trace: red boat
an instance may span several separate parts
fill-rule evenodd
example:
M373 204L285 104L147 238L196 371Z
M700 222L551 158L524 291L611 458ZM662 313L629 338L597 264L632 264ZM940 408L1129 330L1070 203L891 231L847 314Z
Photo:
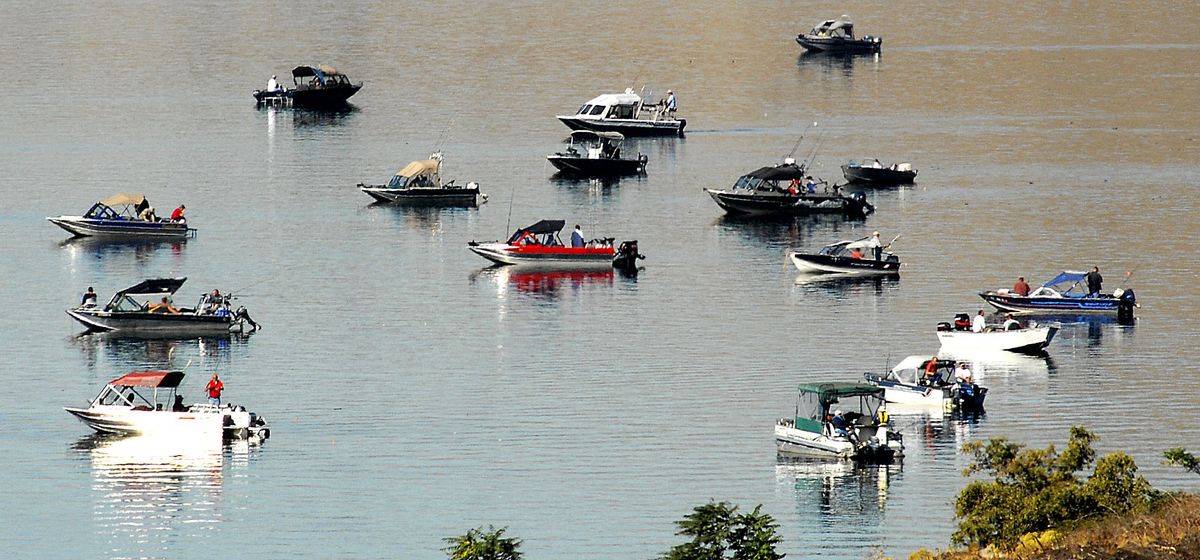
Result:
M631 264L635 266L638 258L636 241L623 242L619 250L614 249L613 238L600 238L584 242L582 238L574 239L570 246L564 244L559 235L566 222L562 220L542 220L530 226L516 230L506 242L469 242L469 249L488 260L504 265L543 265L554 268L578 268L611 267L624 268Z

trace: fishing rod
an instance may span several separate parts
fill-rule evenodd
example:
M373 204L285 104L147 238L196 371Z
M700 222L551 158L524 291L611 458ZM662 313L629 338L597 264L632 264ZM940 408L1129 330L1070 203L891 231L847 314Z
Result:
M806 161L804 168L807 172L815 161L819 148L823 142L824 134L824 130L822 130L818 136L809 158Z
M1124 280L1122 282L1117 288L1123 289L1125 285L1138 268L1136 265L1134 268L1126 272Z
M798 149L800 144L803 140L809 129L814 126L818 126L816 122L813 122L812 125L807 126L800 136L790 152L788 153L786 157L789 158L793 157L795 153Z

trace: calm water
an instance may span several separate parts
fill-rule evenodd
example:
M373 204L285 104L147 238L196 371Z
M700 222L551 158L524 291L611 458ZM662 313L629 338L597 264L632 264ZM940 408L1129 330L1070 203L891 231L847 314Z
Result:
M439 558L443 538L486 523L509 527L531 558L648 558L676 543L673 521L709 498L764 508L779 520L789 558L856 558L948 544L965 442L1003 435L1036 445L1065 440L1068 426L1083 424L1100 434L1100 451L1128 450L1156 486L1196 490L1198 480L1160 462L1162 449L1181 445L1200 450L1195 286L1200 170L1200 12L1183 2L1067 8L1053 2L799 6L752 2L735 9L702 1L653 10L599 3L472 3L459 6L256 3L233 8L150 3L52 5L11 2L0 52L14 67L0 127L1 368L8 382L0 408L0 468L5 484L0 539L13 557L161 558L274 557ZM1017 358L980 365L990 412L975 423L897 415L911 451L902 466L779 465L771 438L772 423L791 409L797 382L854 378L911 354L936 351L933 323L980 306L975 292L1095 263L1115 288L1128 270L1143 306L1134 328L1096 321L1066 326L1045 359ZM207 449L95 438L60 407L85 402L108 380L135 368L181 368L190 363L184 394L198 401L203 377L221 371L229 400L247 404L273 422L275 436L260 448ZM880 210L864 222L806 219L758 223L725 219L700 188L727 185L746 170L777 162L807 130L799 157L817 147L815 168L831 181L848 158L913 161L919 185L869 194ZM568 133L555 119L597 93L645 83L677 91L689 136L628 143L650 157L648 176L609 185L552 181L545 159ZM91 284L104 296L147 276L188 276L180 296L185 302L214 287L236 291L265 329L245 340L129 340L87 336L62 312ZM564 218L592 234L638 239L649 257L639 278L490 271L464 245L543 218ZM43 217L76 212L118 191L144 192L161 212L183 202L200 236L184 244L123 245L71 242ZM445 130L446 177L479 181L492 200L477 210L415 211L373 206L352 185L383 180L408 161L426 157ZM900 281L799 283L783 252L867 234L881 229L908 263ZM347 114L255 110L249 92L301 62L333 64L366 85ZM843 60L800 56L793 35L843 11L886 42L882 57ZM1167 27L1148 33L1147 17Z

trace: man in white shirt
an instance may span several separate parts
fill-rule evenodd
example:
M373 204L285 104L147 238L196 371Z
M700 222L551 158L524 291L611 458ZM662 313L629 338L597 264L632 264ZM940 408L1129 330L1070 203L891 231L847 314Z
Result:
M981 309L974 318L972 324L972 332L978 333L983 332L986 327L985 311Z
M666 99L666 113L673 118L675 114L677 107L677 102L672 90L668 90L667 93L668 95Z
M282 89L276 79L276 75L272 75L268 82L266 89L267 92L272 92L272 93L280 91Z

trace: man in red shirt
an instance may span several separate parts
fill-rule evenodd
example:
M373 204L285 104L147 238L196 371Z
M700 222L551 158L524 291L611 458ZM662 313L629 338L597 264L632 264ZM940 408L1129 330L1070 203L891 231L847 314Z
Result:
M223 390L223 383L218 378L217 372L214 372L205 389L208 393L210 405L220 406L221 402L221 394Z
M185 216L186 206L182 204L174 210L171 215L171 221L174 222L186 223L186 218Z
M1018 278L1017 282L1014 285L1012 291L1016 295L1024 297L1029 295L1030 291L1030 286L1025 280L1023 276Z

